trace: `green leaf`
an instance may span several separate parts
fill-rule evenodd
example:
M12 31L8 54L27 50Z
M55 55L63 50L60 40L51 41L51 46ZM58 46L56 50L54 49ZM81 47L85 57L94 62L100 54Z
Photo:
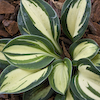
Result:
M66 100L66 99L65 95L57 94L56 95L54 100Z
M23 98L23 100L48 100L54 92L51 87L52 86L48 85L48 82L43 82L43 83L36 87L24 93Z
M100 70L97 69L96 66L94 66L92 62L88 59L82 59L78 61L78 71L79 71L77 75L73 77L72 81L71 82L71 88L73 92L73 94L74 92L76 96L80 98L80 100L99 100L100 98Z
M76 61L82 58L88 58L92 59L98 52L99 51L99 47L97 43L91 39L82 39L78 41L73 43L70 47L69 50L70 54L74 61L75 60Z
M25 22L27 19L28 18L25 19L24 17L24 21L22 15L21 15L21 11L20 8L17 16L17 19L18 27L22 35L26 35L30 34L27 30L26 26L24 25L26 25ZM24 13L23 15L26 14L27 16L27 13ZM32 31L35 30L34 28ZM31 28L33 26L29 27ZM29 24L31 25L31 23ZM21 5L20 4L20 6L21 6Z
M5 56L9 62L17 67L19 67L25 69L38 69L42 68L46 66L50 63L55 59L59 58L59 56L55 54L54 49L52 45L49 41L44 38L38 36L30 35L21 35L23 36L19 36L15 38L8 43L3 50L3 52Z
M52 71L50 75L49 76L49 82L52 88L57 92L64 95L66 91L67 87L68 88L70 81L72 70L72 65L71 61L67 58L64 58L64 60L58 60L53 63L53 67L54 66Z
M35 87L43 82L48 76L51 72L52 68L52 66L47 67L42 69L26 70L20 69L19 68L12 65L11 65L5 68L5 70L1 73L0 80L0 94L16 93L21 93L29 90Z
M89 18L91 10L91 0L66 0L63 6L62 11L61 22L64 33L73 41L75 41L81 38L83 35L88 25Z
M61 53L61 49L59 47L58 43L57 43L59 38L60 32L60 24L59 19L56 13L49 4L42 0L22 0L20 7L20 10L18 16L18 22L19 28L22 34L33 34L47 38L49 40L50 40L57 50L58 53ZM22 20L20 23L21 18Z
M4 47L8 42L10 39L0 39L0 69L3 69L9 65L9 62L8 64L7 60L2 52L2 51Z

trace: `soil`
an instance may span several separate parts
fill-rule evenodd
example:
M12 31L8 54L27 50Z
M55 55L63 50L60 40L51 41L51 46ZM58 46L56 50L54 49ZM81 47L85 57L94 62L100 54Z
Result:
M0 39L3 38L13 38L20 35L20 34L17 23L17 16L20 5L20 0L0 0ZM100 0L91 0L91 6L92 6L90 19L89 21L87 30L85 32L84 36L81 38L89 38L95 40L98 44L100 47ZM64 56L65 56L69 58L70 58L70 56L68 52L68 49L71 43L72 43L66 36L61 29L60 43L62 50L63 48ZM61 9L63 4L65 0L44 0L46 1L54 8L57 13L60 19L61 15ZM2 93L0 96L0 100L22 100L22 94L6 94L2 95ZM52 100L55 98L53 97L48 100ZM0 72L2 71L1 69Z

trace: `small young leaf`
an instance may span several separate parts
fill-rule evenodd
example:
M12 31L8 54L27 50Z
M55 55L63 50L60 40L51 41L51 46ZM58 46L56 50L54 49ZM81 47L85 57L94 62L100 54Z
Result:
M3 50L3 52L5 56L9 62L17 67L19 67L25 69L38 69L42 68L46 66L54 60L54 59L59 58L59 56L55 54L55 52L51 43L46 39L38 36L30 35L22 35L24 36L20 36L15 38L8 43Z
M97 43L91 39L82 39L80 40L76 42L75 42L70 46L69 51L74 61L75 60L76 61L82 58L88 58L92 59L98 52L99 51L99 47Z
M3 69L9 65L9 62L8 64L7 60L2 52L2 51L4 47L8 42L10 39L0 39L0 68Z
M23 100L48 100L54 92L51 87L50 84L49 86L47 81L45 82L44 82L38 86L24 93L23 98Z
M64 100L79 100L72 92L69 87L66 94L66 99Z
M63 59L65 60L58 60L53 63L54 68L53 69L50 75L49 76L49 82L52 88L57 92L64 95L66 91L67 87L68 88L70 81L72 69L72 65L70 60L67 58Z
M62 13L61 22L63 30L68 37L73 41L75 41L81 38L85 31L88 25L89 17L90 16L91 4L90 0L66 0L64 4L62 9Z
M21 93L29 90L33 88L34 87L35 87L44 81L48 76L51 72L52 68L52 66L47 67L43 69L26 70L20 69L19 68L12 65L10 65L1 73L0 80L0 94L16 93Z
M97 55L92 59L91 60L95 66L100 67L100 50Z
M57 94L54 100L79 100L72 92L70 89L71 88L68 88L66 94L64 95Z
M74 76L71 82L71 88L74 94L79 98L81 99L79 100L99 100L100 98L100 70L97 69L89 59L82 59L78 61L78 71L79 71L77 75Z

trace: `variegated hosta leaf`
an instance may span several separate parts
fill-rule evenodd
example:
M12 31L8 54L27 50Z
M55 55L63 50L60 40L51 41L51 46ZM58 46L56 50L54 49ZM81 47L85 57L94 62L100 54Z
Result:
M67 87L68 88L70 81L72 69L72 65L70 60L67 58L63 59L65 60L58 60L53 63L53 67L54 66L52 71L50 75L49 76L49 82L52 88L57 92L64 95L66 91Z
M79 100L72 92L68 87L66 94L64 95L57 94L54 100Z
M74 61L75 60L76 61L82 58L88 58L92 59L98 52L99 51L99 47L97 43L91 39L82 39L80 40L76 42L75 42L70 46L69 51Z
M54 92L51 87L52 86L48 85L48 82L43 82L43 83L36 87L24 93L23 100L48 100Z
M8 43L3 50L3 52L5 56L11 64L16 65L14 66L20 67L26 69L37 69L42 68L46 66L54 60L54 59L59 58L55 53L53 47L49 41L44 38L38 36L30 35L26 35L28 36L22 35L24 36L20 36L15 38Z
M19 28L22 34L33 34L37 35L42 36L50 40L53 44L57 50L57 51L61 53L61 51L57 42L58 42L58 40L60 33L60 24L59 19L56 13L53 9L53 8L50 7L49 4L48 4L43 0L22 0L20 7L20 10L18 16L18 22ZM23 19L22 20L22 21L19 20ZM24 25L23 23L24 21Z
M47 67L42 69L26 70L20 69L19 68L12 65L11 65L7 67L6 68L1 74L0 79L0 94L11 93L21 93L29 90L33 88L34 87L35 87L44 81L48 76L51 72L52 68L52 66Z
M78 74L75 76L73 78L71 82L71 88L73 92L73 94L74 92L76 96L80 98L80 100L99 100L100 98L100 70L97 69L89 59L82 59L78 61Z
M4 47L8 42L10 39L0 39L0 68L3 69L10 64L7 62L7 60L2 52L2 51Z
M81 38L85 31L88 25L89 18L90 14L91 6L91 0L66 0L63 6L62 10L62 14L61 21L62 27L66 35L73 41L75 41Z
M100 50L97 55L92 59L91 60L95 66L100 67Z
M66 98L66 100L75 100L72 95L70 89L68 87Z
M66 99L64 100L79 100L72 92L69 87L66 94Z

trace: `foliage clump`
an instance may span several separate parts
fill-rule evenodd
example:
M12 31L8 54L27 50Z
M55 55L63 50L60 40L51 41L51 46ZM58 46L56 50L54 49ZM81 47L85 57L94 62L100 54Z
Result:
M58 17L56 13L52 7L43 0L22 0L20 4L20 9L18 15L18 23L19 29L22 35L10 40L11 39L0 39L0 68L4 69L0 76L0 94L19 93L24 92L23 97L24 100L48 100L49 97L55 93L56 95L55 100L92 100L99 100L100 98L100 56L99 48L98 44L94 41L90 39L81 39L87 27L91 9L91 4L90 0L66 0L63 6L61 14L61 24L64 32L73 42L69 49L69 52L72 58L73 59L68 59L66 56L63 60L61 56L63 52L59 46L60 26L60 22ZM76 68L77 69L74 75L72 75L72 71Z

